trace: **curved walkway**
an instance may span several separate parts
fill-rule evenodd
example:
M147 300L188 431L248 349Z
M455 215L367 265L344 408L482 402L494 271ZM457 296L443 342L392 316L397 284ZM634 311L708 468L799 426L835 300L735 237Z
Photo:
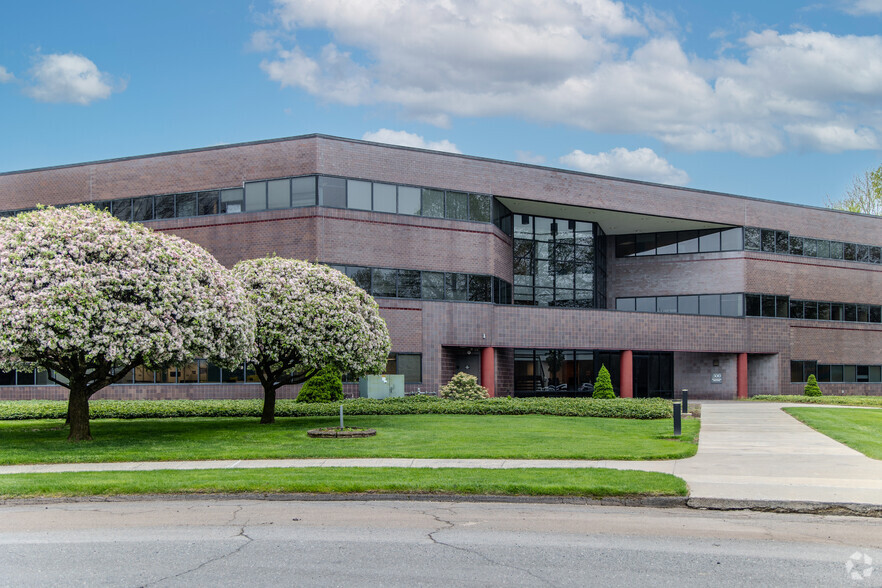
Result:
M714 500L732 500L764 502L806 502L840 504L862 504L882 506L882 461L872 459L804 425L781 410L786 404L757 402L704 402L702 406L702 424L697 455L683 460L647 461L429 459L378 458L374 459L317 459L91 463L0 466L0 474L89 471L140 471L178 469L264 468L271 467L367 467L570 468L599 467L669 473L683 478L690 486L690 500L705 500L710 507Z

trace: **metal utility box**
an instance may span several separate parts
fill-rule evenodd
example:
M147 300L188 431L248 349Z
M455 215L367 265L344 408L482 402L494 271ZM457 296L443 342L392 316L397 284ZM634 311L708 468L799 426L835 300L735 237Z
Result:
M404 397L405 393L404 380L404 374L393 374L389 375L370 375L363 377L359 380L359 397L363 398L382 399L393 397Z

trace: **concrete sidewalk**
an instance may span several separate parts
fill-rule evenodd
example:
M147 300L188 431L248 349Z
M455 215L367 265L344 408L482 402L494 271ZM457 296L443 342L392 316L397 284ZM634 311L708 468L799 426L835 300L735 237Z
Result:
M504 469L513 468L575 468L598 467L668 473L681 477L690 485L690 498L713 506L713 501L782 502L882 505L882 461L871 459L809 428L782 411L783 404L754 402L714 402L703 404L699 449L696 456L681 460L647 461L441 459L299 459L97 463L0 466L0 474L91 471L139 471L162 470L288 467L391 467L432 468L451 467Z

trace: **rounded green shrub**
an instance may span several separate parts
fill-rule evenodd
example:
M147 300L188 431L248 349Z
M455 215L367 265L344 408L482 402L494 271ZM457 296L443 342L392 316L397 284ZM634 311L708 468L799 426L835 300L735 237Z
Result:
M341 375L338 369L333 366L327 366L321 370L315 375L304 383L296 399L299 402L307 402L311 403L326 402L336 402L344 400Z
M608 369L602 364L597 376L592 397L599 399L612 399L616 397Z
M479 385L475 376L460 372L451 379L448 384L440 388L439 393L441 398L452 400L477 400L489 398L489 394L485 387Z
M804 396L821 396L822 392L817 383L815 375L811 374L808 378L807 382L804 389Z

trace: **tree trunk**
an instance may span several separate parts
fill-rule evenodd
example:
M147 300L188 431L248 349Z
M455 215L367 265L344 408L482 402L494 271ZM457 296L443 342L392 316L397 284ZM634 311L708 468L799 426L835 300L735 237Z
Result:
M260 422L262 424L270 424L274 423L274 418L276 398L276 389L270 384L264 384L264 393L265 395L262 416Z
M69 397L68 412L68 416L70 424L70 429L68 440L72 442L87 441L91 441L92 437L90 433L89 412L89 395L85 389L71 382Z

